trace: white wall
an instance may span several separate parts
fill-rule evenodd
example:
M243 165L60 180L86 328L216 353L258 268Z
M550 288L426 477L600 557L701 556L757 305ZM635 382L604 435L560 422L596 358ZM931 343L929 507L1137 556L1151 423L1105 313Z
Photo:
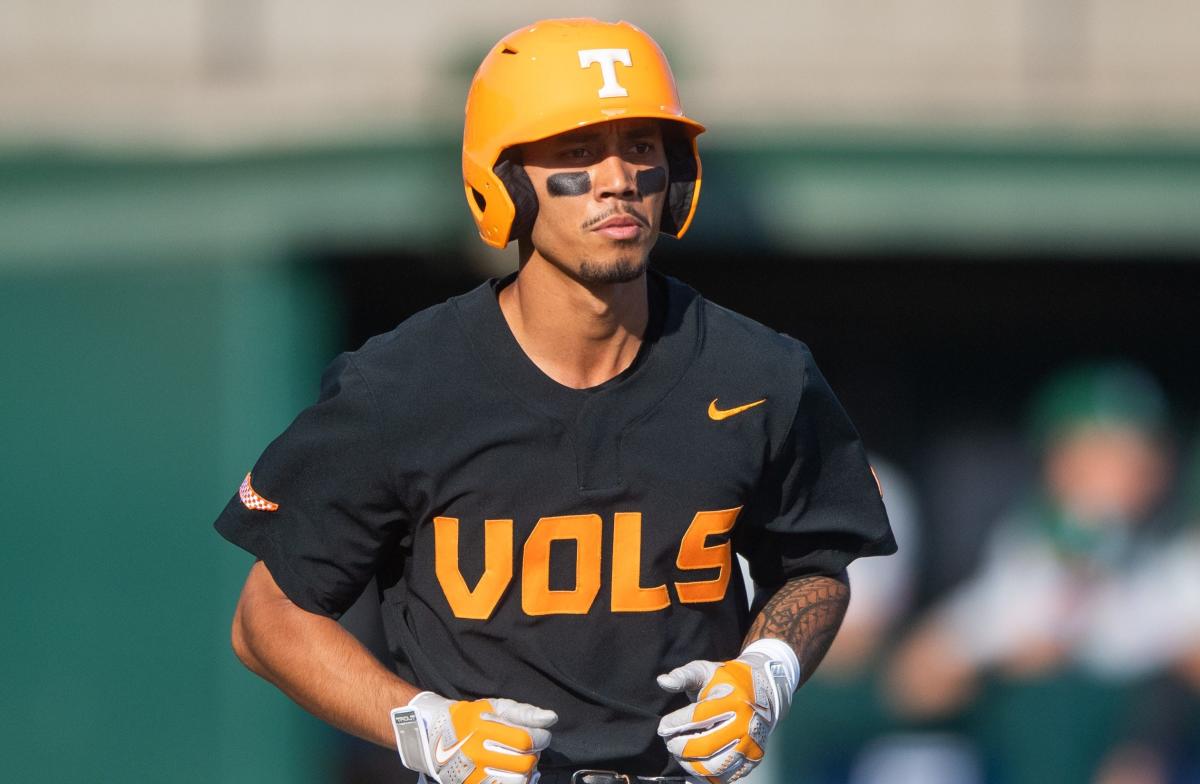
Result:
M688 111L716 128L761 130L838 126L999 129L1035 127L1200 132L1200 48L1193 39L1200 26L1200 3L1190 0L817 0L591 2L404 2L400 0L4 0L0 5L0 141L128 142L172 146L221 146L353 136L385 137L456 129L469 75L487 47L505 32L540 17L578 13L633 20L654 34L674 61Z

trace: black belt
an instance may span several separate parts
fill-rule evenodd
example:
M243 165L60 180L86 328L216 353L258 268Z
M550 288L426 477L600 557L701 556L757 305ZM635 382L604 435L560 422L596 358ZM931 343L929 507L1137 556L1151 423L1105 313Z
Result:
M546 771L541 773L539 784L687 784L687 779L681 776L644 776L633 774L627 774L606 770L583 769L572 772L568 771Z

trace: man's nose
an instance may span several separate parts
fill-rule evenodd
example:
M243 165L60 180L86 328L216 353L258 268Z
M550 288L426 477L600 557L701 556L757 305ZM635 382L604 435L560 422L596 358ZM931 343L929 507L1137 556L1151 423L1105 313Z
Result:
M612 197L627 199L637 197L636 182L636 172L633 166L615 154L611 154L594 166L592 174L594 180L593 189L597 197L602 199Z

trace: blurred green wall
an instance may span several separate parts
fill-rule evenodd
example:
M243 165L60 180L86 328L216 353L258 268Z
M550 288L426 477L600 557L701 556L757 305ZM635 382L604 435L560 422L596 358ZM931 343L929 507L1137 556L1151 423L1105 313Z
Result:
M0 364L4 368L1 496L4 500L4 676L4 779L31 782L326 782L326 745L309 742L321 729L237 663L228 646L228 630L236 592L252 559L218 538L210 525L262 447L315 395L317 374L329 354L332 313L312 270L280 260L253 258L160 265L109 263L91 269L25 269L0 273Z

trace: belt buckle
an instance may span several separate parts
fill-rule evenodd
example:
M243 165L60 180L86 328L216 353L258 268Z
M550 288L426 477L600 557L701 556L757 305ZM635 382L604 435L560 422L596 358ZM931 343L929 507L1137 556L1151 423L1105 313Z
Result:
M630 777L625 774L621 774L615 771L592 769L576 770L572 775L571 780L571 784L587 784L583 777L590 776L606 776L612 781L622 781L626 784L633 784Z

